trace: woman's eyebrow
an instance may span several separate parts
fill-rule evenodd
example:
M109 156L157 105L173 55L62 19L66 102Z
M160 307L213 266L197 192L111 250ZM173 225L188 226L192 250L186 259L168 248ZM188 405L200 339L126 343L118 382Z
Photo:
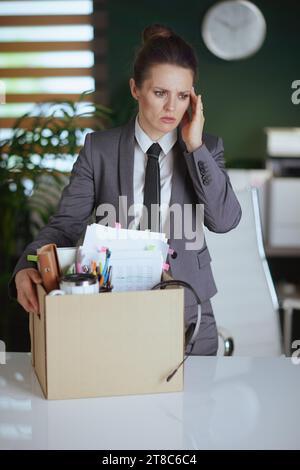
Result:
M156 86L153 87L156 88L157 88L161 90L162 91L170 91L162 87ZM190 90L185 90L187 91L181 91L178 93L190 93Z

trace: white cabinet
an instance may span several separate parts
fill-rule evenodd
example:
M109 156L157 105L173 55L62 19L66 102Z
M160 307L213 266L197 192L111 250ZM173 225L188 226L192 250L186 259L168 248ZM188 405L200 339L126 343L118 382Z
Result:
M257 187L258 191L262 228L266 253L268 255L289 256L300 255L300 178L284 177L272 177L272 173L269 169L263 170L236 170L232 169L228 171L233 187L236 191L250 187Z
M268 191L267 204L267 239L268 246L276 248L279 247L296 248L300 248L300 178L282 178L278 177L270 180L264 190Z

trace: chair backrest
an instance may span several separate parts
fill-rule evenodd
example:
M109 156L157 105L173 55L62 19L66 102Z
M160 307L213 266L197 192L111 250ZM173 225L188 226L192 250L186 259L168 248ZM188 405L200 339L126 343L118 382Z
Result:
M217 324L228 329L234 340L234 355L261 356L276 356L281 355L281 339L277 298L264 251L262 239L257 192L255 188L236 191L242 210L242 218L237 228L227 233L221 234L216 234L205 229L205 236L212 258L212 268L218 289L218 293L211 299Z

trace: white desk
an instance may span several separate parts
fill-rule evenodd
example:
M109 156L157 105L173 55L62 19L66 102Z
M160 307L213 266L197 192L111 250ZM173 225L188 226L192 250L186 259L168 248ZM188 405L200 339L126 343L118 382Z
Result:
M6 365L0 365L0 449L191 449L300 449L300 406L299 401L300 379L300 365L293 364L289 358L191 357L187 359L185 370L185 391L178 393L56 401L44 400L39 384L31 367L30 356L24 353L7 353Z

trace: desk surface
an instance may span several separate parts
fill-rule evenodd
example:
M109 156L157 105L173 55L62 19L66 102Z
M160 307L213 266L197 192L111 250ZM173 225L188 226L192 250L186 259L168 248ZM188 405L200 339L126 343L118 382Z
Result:
M31 365L29 353L6 353L6 365L0 365L0 449L282 449L300 449L300 410L299 401L300 379L300 365L293 364L290 358L199 357L194 356L187 359L185 369L185 383L184 392L176 393L54 401L45 401Z

